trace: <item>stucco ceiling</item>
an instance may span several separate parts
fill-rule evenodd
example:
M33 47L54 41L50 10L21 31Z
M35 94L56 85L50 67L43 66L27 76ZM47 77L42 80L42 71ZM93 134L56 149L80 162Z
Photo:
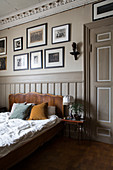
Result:
M49 1L47 0L0 0L0 18L11 14L18 11L22 10L26 8L28 8L35 5L36 4L46 1L45 2Z
M38 19L65 11L71 9L75 8L92 3L93 3L100 0L0 0L0 30L1 30L15 26L32 21Z

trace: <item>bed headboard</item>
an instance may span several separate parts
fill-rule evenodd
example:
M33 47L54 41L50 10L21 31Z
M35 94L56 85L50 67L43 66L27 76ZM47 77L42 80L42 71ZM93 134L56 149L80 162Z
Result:
M59 117L63 117L64 115L63 99L63 96L56 95L46 94L42 94L35 92L31 92L27 93L23 93L11 94L9 96L9 109L10 111L13 104L14 103L25 103L23 102L32 103L39 104L44 102L48 102L48 105L51 106L56 106L56 113Z

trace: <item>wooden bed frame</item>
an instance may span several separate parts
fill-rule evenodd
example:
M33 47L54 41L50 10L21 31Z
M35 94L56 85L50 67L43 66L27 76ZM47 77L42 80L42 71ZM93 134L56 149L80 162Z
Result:
M62 122L52 128L40 135L41 136L36 137L32 140L26 143L20 147L16 148L15 150L10 152L10 153L5 156L1 158L0 159L0 169L6 169L12 166L20 161L29 155L33 152L39 147L48 141L52 138L59 132L62 130L63 126ZM30 92L32 93L21 94L23 93L14 94L10 94L9 97L9 109L10 111L13 104L14 103L23 103L23 102L39 104L44 102L48 102L48 105L51 106L56 106L56 114L61 118L63 117L64 113L63 101L63 97L57 95L57 96L49 94L42 94L35 92L34 93Z

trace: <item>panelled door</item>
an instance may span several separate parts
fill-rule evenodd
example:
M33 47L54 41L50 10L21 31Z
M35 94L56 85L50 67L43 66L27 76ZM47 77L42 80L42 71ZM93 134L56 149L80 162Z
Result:
M91 47L90 54L90 108L90 114L92 123L91 124L91 130L92 138L95 140L108 143L113 143L113 92L113 25L110 25L106 26L100 26L91 30L90 33L90 43Z

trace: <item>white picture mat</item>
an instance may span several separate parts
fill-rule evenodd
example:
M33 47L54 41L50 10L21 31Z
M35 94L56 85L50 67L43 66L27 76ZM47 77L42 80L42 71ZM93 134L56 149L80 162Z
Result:
M5 38L0 38L0 41L4 40L4 52L0 52L0 55L5 55L6 53L6 38L4 37Z
M46 42L46 38L45 40L46 36L46 26L44 25L40 26L39 26L29 29L28 30L28 47L31 47L45 44ZM37 31L41 31L39 30L43 29L43 40L38 42L31 43L30 40L30 33L34 31L34 32Z
M14 44L15 50L18 50L22 48L22 45L21 38L17 38L19 39L14 40ZM20 42L20 47L16 47L16 44L19 40Z
M68 41L69 37L68 33L69 35L69 25L63 25L65 26L61 26L53 28L53 43L59 43L57 42L61 41L59 42ZM58 38L54 37L56 36L55 32L58 30L60 30L61 29L65 29L66 31L66 36L64 37Z
M15 70L22 69L27 69L28 65L27 56L27 54L22 54L24 55L15 56L15 62L14 60L15 64ZM18 65L18 61L20 58L21 62L21 65Z
M113 11L106 12L101 14L97 14L97 8L101 6L106 5L113 2L112 0L106 0L108 1L99 2L101 3L94 4L94 19L97 19L102 18L108 16L113 15Z
M60 48L58 49L52 49L54 50L50 49L52 50L47 50L46 53L46 67L50 67L63 66L63 55L62 57L63 53L62 50L64 50ZM49 63L49 54L53 54L51 53L59 53L59 62L53 62Z
M31 68L39 68L37 67L41 68L42 59L41 58L41 52L33 52L35 53L31 53ZM34 58L36 55L38 58L37 62L34 62L35 59Z

